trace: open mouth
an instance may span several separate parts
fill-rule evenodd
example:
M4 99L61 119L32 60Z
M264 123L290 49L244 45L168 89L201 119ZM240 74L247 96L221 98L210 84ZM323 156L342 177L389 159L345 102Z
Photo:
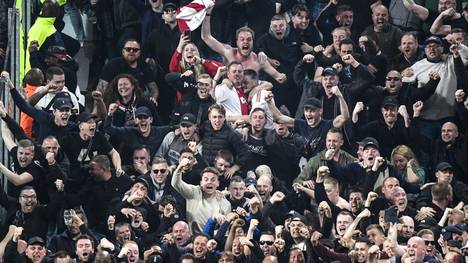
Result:
M377 22L378 25L384 25L384 20L382 19L378 19Z
M183 240L183 238L181 237L177 237L175 238L176 242L181 243Z
M89 256L89 253L87 252L83 252L82 255L85 259L86 258Z
M241 48L242 51L250 51L250 46L248 45L243 45Z

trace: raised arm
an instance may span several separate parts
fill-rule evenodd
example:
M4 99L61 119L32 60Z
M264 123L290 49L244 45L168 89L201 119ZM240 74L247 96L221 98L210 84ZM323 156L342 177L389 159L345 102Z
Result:
M271 111L273 118L275 121L286 125L289 127L293 127L294 125L294 119L285 115L283 115L275 105L272 99L273 99L273 94L270 90L266 95L265 100L267 102L269 110Z
M1 126L1 130L2 136L4 143L9 151L17 145L14 139L13 135L11 131L7 126L5 122L6 121L2 121Z
M444 25L444 20L454 16L456 11L452 8L450 8L440 13L434 21L430 29L430 32L435 35L446 35L450 33L451 27L450 25Z
M263 62L265 63L261 63L261 67L267 74L273 78L279 83L284 83L287 79L287 78L286 74L278 72L268 61Z
M33 181L33 177L30 173L26 172L22 173L23 174L18 174L11 171L1 163L0 164L0 172L4 175L6 176L7 180L13 184L13 185L18 186L28 183L32 181Z
M403 3L406 8L413 13L419 18L424 21L428 18L429 14L429 13L428 9L422 6L415 3L414 0L403 0Z
M206 15L202 24L201 35L202 40L208 45L211 49L224 57L226 57L226 53L232 48L220 42L212 36L211 31L211 13L214 6L213 7L209 7L206 11L207 11Z
M188 158L183 158L180 162L173 174L171 182L172 187L186 199L191 199L195 197L196 186L188 184L182 180L182 178L184 167L188 165L190 161Z
M334 118L333 122L333 126L336 128L341 128L344 124L349 118L350 116L348 106L338 86L334 86L333 88L332 86L332 93L338 98L340 106L340 113L342 113Z

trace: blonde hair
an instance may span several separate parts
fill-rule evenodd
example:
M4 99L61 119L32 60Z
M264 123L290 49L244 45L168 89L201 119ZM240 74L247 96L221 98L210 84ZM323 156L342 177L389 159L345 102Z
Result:
M394 165L394 155L397 154L402 156L408 160L414 159L414 164L415 164L419 166L419 164L414 153L411 148L405 145L397 145L393 150L391 154L391 164Z
M194 73L196 78L200 75L206 72L205 71L203 64L200 63L200 64L193 65L193 67ZM180 62L181 70L182 68L182 73L186 71L186 70L190 70L192 66L185 62L183 55L182 56ZM197 50L199 54L199 50L197 46L192 42L187 42L189 43L185 43L182 47L182 54L183 54L185 47L190 44L193 45Z

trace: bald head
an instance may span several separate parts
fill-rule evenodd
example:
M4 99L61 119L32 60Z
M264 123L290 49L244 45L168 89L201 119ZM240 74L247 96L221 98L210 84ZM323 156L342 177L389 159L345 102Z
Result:
M272 256L268 256L264 258L262 262L263 263L279 263L279 262L277 258L278 257Z
M389 18L388 9L383 5L376 5L372 10L372 18L374 26L374 31L379 32L383 31L384 29L388 24Z
M441 137L442 141L449 144L455 142L455 141L458 137L459 133L458 134L458 129L457 125L451 122L448 122L444 123L441 129Z

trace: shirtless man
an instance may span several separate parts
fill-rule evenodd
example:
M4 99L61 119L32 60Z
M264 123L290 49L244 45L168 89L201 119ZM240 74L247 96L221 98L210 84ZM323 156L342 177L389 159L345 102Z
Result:
M267 60L267 56L262 52L258 55L252 52L253 46L254 33L250 28L246 27L239 28L236 33L236 49L226 44L221 43L211 35L211 14L213 7L207 9L207 13L202 25L202 39L211 49L223 56L227 60L226 65L234 61L240 62L245 69L252 69L258 73L261 69L274 78L277 82L282 83L286 80L286 75L277 71Z

